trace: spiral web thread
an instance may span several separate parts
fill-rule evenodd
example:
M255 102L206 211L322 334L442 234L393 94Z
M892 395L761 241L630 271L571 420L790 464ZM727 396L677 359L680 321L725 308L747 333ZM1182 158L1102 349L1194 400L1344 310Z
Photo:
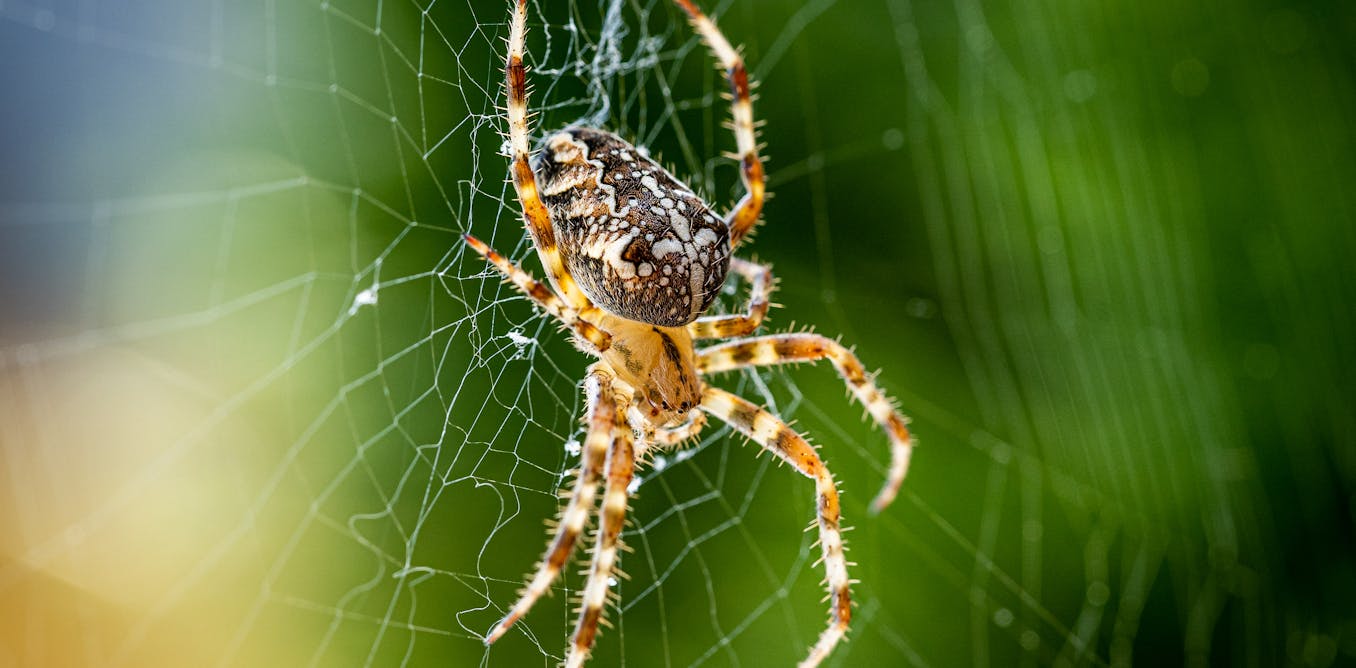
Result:
M169 656L184 628L203 635L187 663L251 664L265 658L309 665L553 664L564 651L575 574L497 647L480 645L544 545L539 520L552 515L581 437L579 381L585 363L559 332L456 241L469 230L533 269L503 161L500 74L506 6L404 2L139 3L117 14L94 3L0 2L3 30L121 77L164 79L106 100L144 148L192 155L54 197L0 202L0 227L70 233L62 282L40 296L66 304L52 329L0 346L10 527L0 589L17 593L9 611L32 639L71 633L75 653L96 665L132 665ZM981 305L1044 294L1051 311L1019 321L1015 341L1036 341L1074 320L1066 266L1045 261L1067 247L1094 253L1120 244L1017 219L1006 224L1034 233L1041 248L978 231L976 219L1002 216L995 204L964 177L966 159L993 165L1032 154L1000 137L954 135L963 113L988 114L984 99L1021 100L1022 85L977 8L959 2L956 15L971 55L996 75L964 80L954 103L934 84L919 42L920 20L908 0L883 1L896 40L881 47L907 74L911 104L874 152L909 150L920 180L941 295L981 417L968 417L928 401L925 383L889 385L940 447L981 476L929 487L968 497L973 519L907 486L895 508L854 535L857 613L850 642L832 660L931 665L966 656L977 666L1019 655L1023 661L1128 662L1151 588L1171 564L1187 655L1210 655L1226 599L1238 602L1243 627L1254 628L1265 602L1238 546L1259 544L1234 490L1199 488L1129 442L1136 435L1159 445L1206 424L1187 460L1231 457L1227 397L1186 393L1179 366L1105 356L1096 346L1123 333L1096 331L1072 357L1088 367L1051 369L1052 351L1001 343ZM618 611L597 650L609 661L635 665L719 665L797 660L822 621L810 534L770 543L760 523L809 521L811 506L801 482L714 428L695 446L656 459L641 472ZM530 15L536 133L570 122L611 127L643 145L677 140L667 159L701 191L726 195L736 176L722 149L720 80L708 71L697 87L672 87L683 68L704 67L705 51L665 2L573 1ZM815 438L851 466L883 475L883 438L806 395L801 371L732 377L726 386L820 430ZM1170 288L1192 278L1111 265L1112 287L1140 297L1173 328L1191 327L1203 308ZM784 14L752 61L757 79L791 66L791 45L833 2L813 2ZM773 188L807 183L820 199L823 171L854 157L829 150L771 172ZM1137 252L1165 257L1198 243L1165 225L1134 229L1116 231ZM989 254L1032 254L1002 295L969 280ZM51 579L94 594L74 620L53 621L41 583ZM1153 405L1116 406L1111 378L1125 375L1166 389ZM146 126L172 118L171 103L195 119L184 132L209 146L180 148ZM1173 545L1172 533L1196 521L1207 527L1210 555ZM948 619L938 622L901 595L941 590ZM842 476L861 526L872 480ZM1244 664L1271 651L1261 639L1225 635ZM36 640L5 648L22 665L59 652ZM1122 203L1082 202L1116 220L1134 220L1135 192ZM1064 77L1066 101L1084 95L1088 73ZM1167 359L1190 358L1170 337L1154 342ZM1110 433L1122 435L1114 447L1077 448ZM1154 156L1126 155L1131 171L1149 169ZM829 236L818 236L817 253L831 269ZM1197 499L1199 512L1155 499ZM1071 115L1070 126L1119 120ZM1184 425L1167 406L1189 407ZM708 9L740 16L728 1ZM910 589L910 577L940 584Z

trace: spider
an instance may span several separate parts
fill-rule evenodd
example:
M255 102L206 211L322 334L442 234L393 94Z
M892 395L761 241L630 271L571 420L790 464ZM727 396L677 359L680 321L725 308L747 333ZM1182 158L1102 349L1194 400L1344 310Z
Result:
M595 128L569 127L548 137L534 159L529 150L526 66L523 61L527 0L513 4L506 62L507 114L511 176L527 229L551 284L545 285L468 233L463 240L543 310L571 331L577 347L598 360L589 366L583 384L586 400L586 432L578 474L548 548L513 607L484 637L487 645L496 641L546 593L572 554L596 503L599 485L604 487L582 601L564 665L573 668L585 663L595 642L619 556L620 539L635 467L650 450L676 446L699 433L708 414L725 422L814 481L819 539L830 602L830 620L801 666L815 666L831 653L848 629L851 607L838 493L831 473L808 442L781 419L747 400L704 382L707 375L743 368L828 359L888 437L892 446L887 481L871 506L877 513L893 500L905 476L913 445L906 420L875 384L855 355L836 341L810 332L747 337L758 329L769 308L773 281L769 267L732 256L759 218L765 196L765 177L756 142L748 76L741 55L691 0L674 0L721 63L731 89L733 124L745 193L729 214L720 217L687 186L618 135ZM705 315L731 270L749 284L750 298L743 314ZM698 349L695 340L730 339Z

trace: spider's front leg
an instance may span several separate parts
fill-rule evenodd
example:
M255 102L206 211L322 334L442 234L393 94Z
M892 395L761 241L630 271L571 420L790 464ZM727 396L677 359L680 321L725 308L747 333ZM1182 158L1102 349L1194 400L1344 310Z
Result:
M675 0L676 4L687 14L693 26L703 38L724 69L730 86L732 99L732 125L737 143L738 158L741 164L741 176L747 192L726 218L732 248L736 246L755 225L761 212L765 196L766 179L761 159L758 154L748 75L743 58L724 36L715 24L696 7L691 0Z
M846 632L851 617L851 607L845 550L840 527L841 515L838 493L830 472L805 439L773 415L748 401L726 391L708 386L703 393L701 408L724 421L808 477L815 481L819 535L831 606L829 624L800 666L806 668L816 666L827 657Z
M594 347L598 353L605 351L611 346L611 336L587 320L583 319L575 308L563 302L550 288L536 280L525 271L475 237L469 234L463 234L463 239L473 250L495 266L506 278L540 307Z
M505 67L507 102L508 137L511 153L511 176L521 207L524 219L540 258L552 283L570 305L576 308L585 308L590 302L565 268L556 240L550 215L542 199L535 175L531 167L529 142L527 69L524 60L527 0L516 0L511 23Z
M750 367L829 359L854 394L889 437L891 444L891 462L886 482L871 504L871 512L880 512L893 501L906 475L914 444L906 418L898 412L890 399L879 390L854 354L836 341L817 334L802 333L771 335L724 343L701 350L698 355L698 367L703 374Z
M585 380L588 428L577 478L552 540L535 573L508 614L486 635L484 642L490 645L500 638L515 622L526 614L540 597L547 592L569 559L584 528L593 505L605 457L613 440L618 412L613 394L611 375L601 362L592 364Z

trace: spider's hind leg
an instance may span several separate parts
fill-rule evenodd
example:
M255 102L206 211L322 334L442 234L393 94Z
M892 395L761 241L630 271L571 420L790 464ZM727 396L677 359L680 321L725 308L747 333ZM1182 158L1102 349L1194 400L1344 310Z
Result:
M829 359L857 399L889 437L891 444L891 461L886 482L871 504L871 512L879 512L891 503L897 494L906 475L915 442L908 428L908 421L895 407L893 403L875 384L856 355L836 341L817 334L801 333L771 335L728 342L700 350L698 354L698 369L704 374L755 366L763 366Z
M599 624L604 622L603 615L611 584L610 580L617 571L621 533L624 525L630 492L629 487L634 475L636 459L632 433L622 411L618 411L614 425L614 435L606 460L606 489L599 511L599 519L596 540L586 582L583 590L581 606L565 664L566 668L578 668L586 661L596 640Z
M838 493L830 472L806 440L775 416L742 398L718 388L708 387L704 390L701 408L726 422L740 432L797 469L802 474L815 481L817 516L822 557L831 604L829 624L800 666L806 668L816 666L827 657L846 633L851 615L851 606L844 544L840 527L841 515Z
M493 644L519 619L525 615L539 598L547 592L574 551L577 542L586 525L589 512L594 507L594 501L605 456L612 444L618 411L612 389L612 377L599 362L591 366L585 381L588 408L587 419L588 427L578 476L552 540L535 573L508 614L490 630L483 642Z

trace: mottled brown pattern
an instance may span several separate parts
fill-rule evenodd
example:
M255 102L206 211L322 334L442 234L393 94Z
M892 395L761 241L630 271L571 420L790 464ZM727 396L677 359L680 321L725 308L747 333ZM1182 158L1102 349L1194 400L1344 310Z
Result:
M533 165L555 228L556 239L568 271L590 299L604 309L628 319L674 328L692 322L714 301L725 279L730 261L729 233L725 224L692 190L620 137L606 131L574 127L552 136L536 154Z

